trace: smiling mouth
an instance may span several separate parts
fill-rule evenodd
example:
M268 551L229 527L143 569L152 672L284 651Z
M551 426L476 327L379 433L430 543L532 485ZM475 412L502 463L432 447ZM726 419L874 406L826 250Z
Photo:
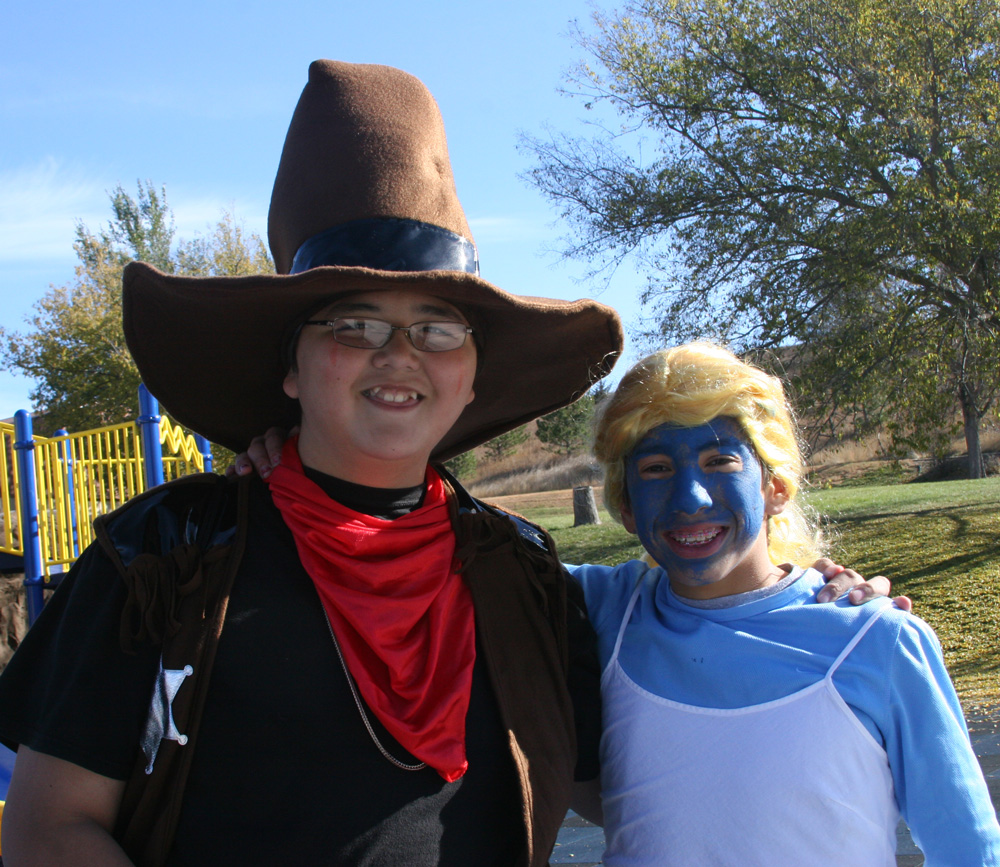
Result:
M411 403L415 403L421 400L423 396L414 390L408 389L387 389L381 386L375 386L371 388L363 390L362 394L366 397L379 402L396 405Z
M669 539L679 547L690 550L705 547L716 541L727 529L722 526L714 526L675 530L666 534Z

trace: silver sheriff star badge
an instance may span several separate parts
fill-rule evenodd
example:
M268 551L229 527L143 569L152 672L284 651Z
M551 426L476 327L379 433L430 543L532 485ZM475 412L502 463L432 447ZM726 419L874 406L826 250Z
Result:
M177 730L173 716L172 703L185 679L193 673L193 668L189 664L180 670L165 670L161 656L159 670L142 739L142 749L147 759L146 774L151 774L160 745L163 740L173 740L182 745L187 743L188 737Z

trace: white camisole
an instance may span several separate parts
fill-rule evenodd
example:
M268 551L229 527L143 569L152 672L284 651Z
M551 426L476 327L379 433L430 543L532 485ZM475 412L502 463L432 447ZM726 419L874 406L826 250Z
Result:
M886 754L840 696L833 683L834 673L889 604L869 603L874 610L828 670L823 679L784 698L730 710L683 704L655 695L629 679L617 658L639 590L638 585L626 608L612 656L602 675L604 730L601 743L602 793L607 849L603 863L608 867L649 867L729 865L771 867L895 867L895 833L899 815Z

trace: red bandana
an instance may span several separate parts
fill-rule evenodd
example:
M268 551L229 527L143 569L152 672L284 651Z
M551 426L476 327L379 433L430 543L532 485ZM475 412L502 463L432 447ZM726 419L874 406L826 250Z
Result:
M453 566L455 544L444 485L438 474L428 467L426 500L421 508L391 521L357 513L334 500L304 475L295 438L285 443L281 462L268 479L272 497L293 535L302 564L314 582L349 669L367 705L402 746L450 782L462 777L468 766L465 754L465 723L470 697L475 650L473 605L470 592Z

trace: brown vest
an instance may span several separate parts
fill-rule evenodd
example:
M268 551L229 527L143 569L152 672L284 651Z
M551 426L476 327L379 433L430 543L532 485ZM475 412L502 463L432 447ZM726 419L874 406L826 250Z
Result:
M120 808L115 836L138 867L159 867L172 845L209 684L215 651L223 629L229 595L245 548L249 478L238 483L207 475L186 478L153 490L94 523L98 540L116 564L130 591L122 621L122 643L126 648L139 639L163 644L163 668L176 670L190 664L195 670L171 705L175 722L188 739L184 747L172 740L162 741L151 775L145 773L145 756L139 755ZM566 577L547 534L535 526L477 502L460 489L451 499L458 558L474 599L477 631L519 779L525 832L524 853L516 867L544 867L570 802L576 751L573 711L567 687Z

